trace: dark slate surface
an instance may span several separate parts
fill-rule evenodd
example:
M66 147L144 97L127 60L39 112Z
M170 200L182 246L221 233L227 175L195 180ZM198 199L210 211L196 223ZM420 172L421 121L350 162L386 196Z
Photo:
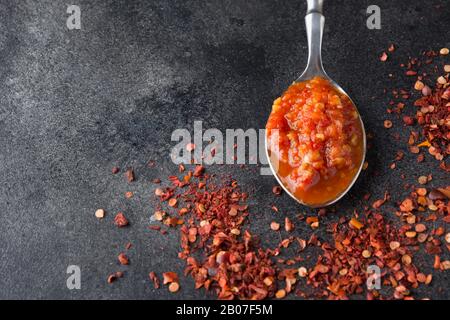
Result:
M171 132L177 128L191 128L194 120L203 120L205 128L263 128L273 99L298 76L306 62L307 47L303 19L305 8L304 1L235 0L189 1L168 0L162 1L75 1L82 9L82 31L69 31L66 27L66 2L49 1L0 1L0 298L101 298L165 299L175 297L165 289L157 291L148 283L148 271L162 272L172 270L182 273L184 263L177 258L178 244L177 232L162 236L146 229L153 206L151 179L177 172L169 157ZM432 186L443 186L447 177L427 155L425 164L417 165L409 153L394 172L388 168L398 149L405 149L406 131L398 124L388 132L382 127L388 98L383 96L383 88L395 84L386 77L390 70L399 70L400 57L417 54L423 49L450 47L448 32L450 10L447 1L376 1L382 9L382 30L367 30L365 9L375 1L328 1L325 9L324 64L329 74L348 91L359 107L368 131L374 133L373 147L368 154L369 167L349 194L337 207L337 215L350 214L359 203L356 199L369 192L377 199L389 188L396 202L408 193L402 189L401 172L407 175L406 182L415 182L419 175L433 172ZM285 196L275 200L270 195L275 179L255 174L256 166L245 171L236 166L212 168L214 172L231 173L247 188L253 188L251 230L263 236L263 243L273 245L280 237L267 231L269 222L278 218L269 208L274 203L291 218L299 212L309 212ZM417 290L418 297L449 298L448 273L435 273L432 286ZM66 267L73 264L81 266L82 289L69 291L66 287ZM214 296L193 289L193 280L181 278L182 289L176 297L206 299ZM129 186L121 176L113 176L110 172L113 165L136 168L137 182ZM124 209L131 222L131 228L119 230L112 225L113 213ZM131 265L125 269L117 266L116 257L128 241L134 244L129 253ZM380 63L376 57L392 42L396 43L398 50L387 64ZM106 283L107 274L120 269L126 270L126 277L111 286ZM423 254L415 260L427 272L431 271L432 257ZM92 214L101 206L109 213L104 221L97 221ZM308 237L311 230L299 225L295 231L297 236ZM123 195L126 190L136 192L136 198L126 201ZM147 168L145 164L150 159L157 161L157 168ZM409 85L403 77L396 77L400 87ZM401 141L393 141L393 132L401 132ZM319 235L327 238L322 226Z

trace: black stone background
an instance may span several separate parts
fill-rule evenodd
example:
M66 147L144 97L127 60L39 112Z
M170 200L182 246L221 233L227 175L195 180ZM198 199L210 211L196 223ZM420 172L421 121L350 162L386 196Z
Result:
M67 30L66 1L9 1L1 0L0 8L0 298L113 299L164 299L179 298L212 299L213 295L194 288L191 278L181 277L181 291L174 296L165 289L155 290L149 282L147 273L173 270L182 275L184 263L176 257L179 249L178 232L172 232L165 236L147 229L155 201L150 180L178 172L169 158L171 132L177 128L192 128L193 120L204 120L203 128L263 128L273 101L301 72L306 63L307 53L304 17L306 7L304 1L279 0L143 1L74 1L82 10L82 30ZM397 221L392 212L395 202L408 194L402 187L405 182L414 183L419 175L433 173L432 186L448 185L448 177L427 154L425 163L417 165L414 156L408 153L395 171L388 168L398 150L405 150L408 132L395 118L384 113L390 98L382 94L385 87L409 87L413 80L400 75L399 63L427 49L450 47L449 33L450 11L448 1L329 0L325 5L326 24L324 33L323 60L328 74L346 89L358 106L368 131L375 136L367 158L369 166L348 195L338 204L336 216L350 215L364 193L371 192L373 201L389 189L393 200L385 207L388 220ZM231 173L245 189L252 189L250 229L261 236L263 245L274 246L282 237L269 231L269 222L309 211L285 196L277 199L270 195L275 178L259 175L255 166L244 170L235 165L207 168L215 173ZM435 272L432 284L414 291L418 297L449 298L448 272ZM366 26L366 7L375 3L382 8L382 30L369 30ZM66 286L67 265L80 265L82 274L82 289L69 291ZM115 165L135 168L137 181L129 186L121 175L112 176L111 169ZM120 230L112 225L113 214L122 209L130 219L131 227ZM132 264L124 269L118 266L116 257L129 240L133 245L128 254ZM399 48L386 64L381 63L377 57L392 41ZM433 256L419 254L415 261L427 273L431 271ZM107 274L125 269L125 277L111 286L106 283ZM294 235L306 238L312 233L308 226L298 223ZM107 217L99 222L93 215L98 207L107 209ZM388 131L382 127L386 118L394 120L394 127ZM319 237L329 239L323 223L318 232ZM133 200L124 200L125 191L136 192ZM276 214L269 208L274 203L280 208L281 214ZM156 169L145 165L150 158L157 162ZM402 134L400 142L392 139L395 132ZM387 76L393 69L396 75L392 81ZM408 177L403 181L399 178L402 172ZM448 57L437 61L450 63ZM409 104L406 112L414 112Z

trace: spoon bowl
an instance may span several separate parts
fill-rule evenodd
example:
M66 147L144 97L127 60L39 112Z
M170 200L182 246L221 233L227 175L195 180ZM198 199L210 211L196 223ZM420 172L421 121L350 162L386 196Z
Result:
M315 208L328 206L335 203L347 194L356 181L362 169L366 153L366 135L363 122L355 104L344 90L333 80L327 75L322 65L321 50L322 38L325 19L322 13L323 4L323 0L307 0L308 9L305 18L309 52L308 57L308 62L306 67L302 74L293 82L296 83L307 81L316 77L320 77L328 81L338 92L347 97L353 106L357 114L361 129L362 135L362 157L356 172L348 186L335 197L325 202L312 204L306 203L297 197L282 180L278 173L278 163L271 156L269 151L268 134L265 135L266 154L270 168L275 177L284 191L301 204L310 207Z

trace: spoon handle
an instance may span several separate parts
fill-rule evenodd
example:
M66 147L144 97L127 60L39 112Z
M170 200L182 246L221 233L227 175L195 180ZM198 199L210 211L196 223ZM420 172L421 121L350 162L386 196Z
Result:
M307 13L305 17L306 29L308 41L308 46L309 50L308 61L307 66L301 78L310 78L316 75L321 75L326 76L322 63L321 51L322 39L324 25L325 19L322 13L323 4L324 0L307 0Z
M307 14L314 12L316 12L322 14L323 4L324 0L307 0Z

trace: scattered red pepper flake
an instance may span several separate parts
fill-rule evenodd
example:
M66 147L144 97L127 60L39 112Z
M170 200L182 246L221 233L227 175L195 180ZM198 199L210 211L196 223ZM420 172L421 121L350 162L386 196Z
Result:
M164 285L170 283L174 282L178 282L179 281L178 276L175 272L167 272L163 273L163 283Z
M285 219L285 229L287 232L291 232L294 228L294 224L292 222L287 216Z
M368 204L362 214L354 213L355 217L350 219L340 217L338 223L327 223L327 230L333 234L333 242L323 242L313 233L308 241L291 236L282 240L275 249L262 249L257 238L242 227L248 215L247 193L240 191L237 181L233 180L229 183L214 184L201 166L196 166L193 173L189 170L187 179L180 180L174 176L170 177L174 187L162 189L158 194L161 204L171 206L171 199L175 199L181 208L167 218L163 208L158 207L163 223L174 227L179 226L181 241L180 258L186 261L185 273L193 277L196 287L214 291L220 299L263 299L267 297L283 298L293 291L298 277L304 277L307 286L317 291L315 296L336 299L345 299L352 295L364 292L367 278L366 270L368 265L376 264L383 269L383 280L394 288L394 298L411 299L411 288L416 288L418 283L430 284L433 276L420 273L413 261L413 253L418 242L422 240L428 253L438 256L441 252L441 240L436 238L445 235L445 229L441 227L427 233L426 221L448 220L448 206L445 202L450 194L450 188L433 189L428 192L425 188L411 188L411 195L400 204L397 215L409 223L399 228L387 223L380 212L372 210ZM321 248L322 252L309 270L305 267L288 267L304 261L305 257L275 258L293 242L298 242L298 252L302 252L307 245ZM178 275L173 272L165 272L163 276L163 283L169 285L169 292L179 291ZM314 228L319 227L319 216L306 217L306 222ZM389 197L387 191L383 199L375 201L372 207L378 210ZM289 218L285 217L285 231L290 232L294 227ZM367 292L367 298L384 298L378 291ZM439 260L438 269L443 270L449 267L450 262ZM150 272L149 276L155 287L160 287L155 274ZM424 210L430 210L434 213L426 218L420 216ZM278 287L278 280L285 283L284 290ZM327 212L321 209L317 215L324 216ZM304 292L297 290L296 295L307 296ZM119 276L115 273L109 281L113 281ZM404 156L397 154L397 162ZM183 219L176 217L177 211ZM191 177L195 177L197 181L191 181ZM160 226L150 226L151 230ZM301 221L304 214L298 216ZM203 253L198 255L198 248ZM432 176L426 176L428 181Z
M117 280L118 278L122 278L124 273L119 271L109 275L107 279L107 282L110 284Z
M125 198L128 199L132 198L133 196L133 192L129 191L127 192L125 192Z
M120 253L118 256L119 263L122 265L128 265L129 263L129 259L124 253Z
M114 223L120 228L120 227L124 227L128 225L129 223L125 216L122 212L118 212L114 219Z
M129 183L133 182L135 179L134 173L133 169L130 168L126 170L125 174L126 178Z
M155 272L153 272L153 271L149 273L149 277L153 284L155 289L159 289L160 285L160 284L159 280Z

